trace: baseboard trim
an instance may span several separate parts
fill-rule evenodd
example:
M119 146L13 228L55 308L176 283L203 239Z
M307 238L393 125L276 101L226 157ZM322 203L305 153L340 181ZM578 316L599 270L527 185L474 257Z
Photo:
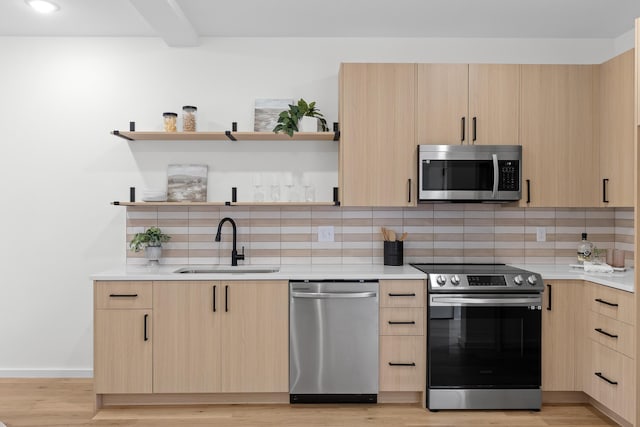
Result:
M589 398L588 403L605 416L609 418L618 424L623 427L633 427L633 423L630 422L623 418L619 415L597 401L593 398Z
M589 398L584 392L580 391L543 391L542 396L542 400L543 404L566 404L585 403L589 403Z
M195 393L173 394L169 393L157 394L109 394L97 395L96 404L97 408L113 406L165 405L222 404L289 404L289 392L285 393Z
M93 378L93 369L0 369L0 378Z
M422 392L396 392L382 391L378 393L378 403L420 403L422 400Z

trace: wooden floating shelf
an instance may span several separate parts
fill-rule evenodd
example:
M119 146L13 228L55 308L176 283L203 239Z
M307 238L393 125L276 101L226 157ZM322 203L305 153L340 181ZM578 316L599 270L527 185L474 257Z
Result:
M125 202L115 201L110 203L117 206L132 206L139 207L143 206L150 207L178 207L201 206L302 206L336 206L335 202Z
M230 131L208 132L152 132L124 131L114 130L111 134L130 141L285 141L289 140L294 141L338 141L340 137L340 132L299 132L290 137L286 134L278 134L271 132L236 132Z

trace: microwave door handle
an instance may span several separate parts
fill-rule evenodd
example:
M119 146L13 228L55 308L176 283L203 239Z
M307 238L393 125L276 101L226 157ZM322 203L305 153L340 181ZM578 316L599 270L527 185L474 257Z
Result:
M496 198L498 189L499 177L499 170L497 154L493 153L495 154L492 154L493 166L493 187L492 198Z

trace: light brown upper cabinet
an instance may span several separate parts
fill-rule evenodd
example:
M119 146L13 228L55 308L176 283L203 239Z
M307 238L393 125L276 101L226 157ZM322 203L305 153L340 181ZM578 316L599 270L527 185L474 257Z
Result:
M602 181L600 192L601 205L612 207L632 207L634 203L634 138L635 134L634 117L634 50L632 49L598 66L599 68L599 103L600 107L599 136L600 177Z
M340 92L339 113L341 128L341 139L339 151L339 174L340 202L344 206L416 206L417 145L415 136L416 72L416 64L341 64L339 78Z
M486 64L418 64L417 130L418 144L518 144L520 84L520 65Z
M520 143L523 147L523 195L520 205L527 207L582 207L599 206L600 189L597 140L594 136L594 122L597 118L597 106L594 100L597 89L594 65L521 65Z
M635 35L636 39L635 44L635 74L636 100L636 125L640 127L640 18L637 18L635 22Z

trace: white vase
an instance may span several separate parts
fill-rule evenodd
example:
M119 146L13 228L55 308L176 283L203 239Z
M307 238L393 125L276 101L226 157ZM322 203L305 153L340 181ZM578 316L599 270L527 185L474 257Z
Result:
M162 250L162 246L148 246L146 247L145 248L145 256L148 262L148 264L158 264L161 257Z
M304 116L298 120L298 128L300 132L317 132L318 130L318 119L313 117Z

